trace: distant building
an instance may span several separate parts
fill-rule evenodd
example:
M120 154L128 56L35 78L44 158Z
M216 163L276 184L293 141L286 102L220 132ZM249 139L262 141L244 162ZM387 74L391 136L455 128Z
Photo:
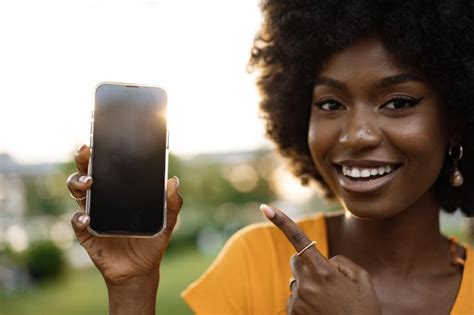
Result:
M14 161L8 154L0 154L0 222L7 223L6 221L14 221L23 216L26 210L25 189L21 177L21 166Z
M5 153L0 153L0 229L11 224L19 221L23 218L27 211L26 193L23 178L28 177L46 177L57 174L58 164L54 163L30 164L19 164L9 155Z

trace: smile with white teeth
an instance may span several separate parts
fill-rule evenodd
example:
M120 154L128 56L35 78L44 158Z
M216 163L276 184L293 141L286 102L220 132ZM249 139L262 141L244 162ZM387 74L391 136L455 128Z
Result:
M350 178L365 178L369 179L382 176L383 175L391 173L394 169L395 168L391 165L384 165L386 166L370 167L354 167L342 166L342 174Z

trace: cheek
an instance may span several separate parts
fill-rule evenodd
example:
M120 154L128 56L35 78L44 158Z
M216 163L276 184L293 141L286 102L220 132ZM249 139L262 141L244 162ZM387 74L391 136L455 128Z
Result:
M444 122L437 113L430 113L430 115L420 115L416 116L412 119L403 119L389 123L385 123L385 130L388 141L405 157L407 169L415 173L425 175L415 177L428 183L434 183L441 170L447 150L447 136Z
M339 135L338 126L339 124L333 121L329 120L319 120L312 114L310 121L308 133L308 145L313 159L318 169L324 177L324 169L322 166L327 155L331 149L338 141L338 133Z

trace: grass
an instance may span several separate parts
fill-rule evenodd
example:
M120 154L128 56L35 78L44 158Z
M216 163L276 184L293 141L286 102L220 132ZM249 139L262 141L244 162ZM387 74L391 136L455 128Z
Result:
M92 315L108 313L107 294L105 285L100 274L95 267L82 270L72 270L59 280L43 284L22 293L6 297L0 294L0 315L26 315L30 314L41 315ZM170 253L162 263L160 287L157 300L158 309L160 314L193 314L179 296L180 292L203 272L212 261L212 257L204 256L193 249Z
M0 291L0 315L27 315L31 314L38 315L92 315L108 313L107 294L105 285L100 274L95 267L82 270L71 270L61 279L38 286L13 296L4 296ZM213 258L202 255L194 249L185 249L174 252L167 253L161 267L161 281L157 301L159 314L192 314L179 295L185 287L203 273ZM452 232L447 235L457 235L461 240L465 239L464 235Z

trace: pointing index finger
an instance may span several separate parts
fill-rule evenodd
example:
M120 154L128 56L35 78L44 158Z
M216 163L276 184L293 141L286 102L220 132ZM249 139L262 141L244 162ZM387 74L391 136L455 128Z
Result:
M268 219L281 230L293 246L297 252L299 252L312 242L306 235L302 229L291 219L285 214L281 211L263 204L260 207L261 210ZM319 261L323 260L326 264L330 264L325 257L317 250L316 246L312 246L301 254L301 257L306 257L310 256L314 257Z
M303 231L299 227L296 223L283 213L277 209L271 208L266 205L261 205L260 208L261 210L269 220L281 230L293 246L297 252L301 251L303 248L311 242Z

